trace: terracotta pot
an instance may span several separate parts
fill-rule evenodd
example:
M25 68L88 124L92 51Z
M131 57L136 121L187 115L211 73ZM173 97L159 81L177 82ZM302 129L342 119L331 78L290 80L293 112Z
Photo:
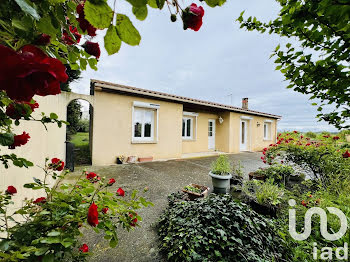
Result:
M182 189L183 192L188 194L189 199L192 200L199 198L203 198L208 196L210 187L204 186L203 186L191 183L191 184L187 185L190 186L200 189L201 189L201 194L193 192Z
M135 156L129 156L127 160L128 163L135 163L137 161L137 157Z
M149 157L139 157L138 160L140 162L148 162L153 161L153 157L151 156Z
M253 180L252 179L264 181L266 180L266 177L264 175L260 175L260 176L255 173L256 172L252 172L250 173L249 174L249 180Z

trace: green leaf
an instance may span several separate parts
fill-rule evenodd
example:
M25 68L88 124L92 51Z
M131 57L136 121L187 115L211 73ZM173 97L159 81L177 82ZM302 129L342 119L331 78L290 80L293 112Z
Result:
M14 135L11 133L3 133L1 134L0 135L0 145L7 146L9 146L13 144L14 142Z
M94 26L97 28L101 29L108 28L111 23L112 23L113 17L114 12L113 11L107 3L102 3L98 5L94 4L87 0L84 6L84 11L86 19Z
M32 16L34 19L39 20L40 18L39 14L38 14L37 10L30 5L29 5L27 1L23 0L15 0L15 2L19 5L22 10L23 11L28 14Z
M165 3L165 0L148 0L148 5L152 7L153 8L155 8L162 9Z
M31 30L31 29L33 26L32 22L33 20L29 16L25 15L20 19L15 19L17 18L12 19L12 26L22 30L24 31Z
M137 19L142 21L145 20L148 14L148 10L147 6L144 6L140 7L133 7L132 10L133 13Z
M147 0L125 0L128 2L134 7L139 7L146 6L147 2Z
M121 14L117 14L117 23L116 28L117 26L117 32L121 40L127 44L131 45L132 46L139 45L140 41L141 41L141 37L138 31L133 25L128 16Z
M205 2L206 2L208 6L212 7L219 6L223 5L226 1L227 0L205 0Z
M113 239L110 240L109 245L110 247L115 248L117 246L118 242L118 240L113 238Z
M61 234L60 232L56 231L52 231L48 233L48 236L57 236Z
M50 118L53 119L58 119L58 115L54 113L50 113Z
M105 48L108 54L111 55L116 53L120 50L121 44L122 43L117 33L116 27L112 25L110 25L108 29L104 38L104 42Z
M42 262L54 262L55 260L54 254L47 254L49 255L45 255L42 260Z
M40 32L43 33L47 34L54 38L58 32L56 28L52 25L51 20L51 18L47 16L48 17L45 17L41 18L37 24L37 26Z

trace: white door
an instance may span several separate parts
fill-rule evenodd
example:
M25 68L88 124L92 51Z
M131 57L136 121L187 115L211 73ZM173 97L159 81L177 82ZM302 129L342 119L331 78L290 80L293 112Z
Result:
M215 125L216 121L214 120L209 120L208 123L208 149L213 150L215 149Z
M240 133L240 151L246 151L247 149L247 129L248 121L245 120L241 120Z

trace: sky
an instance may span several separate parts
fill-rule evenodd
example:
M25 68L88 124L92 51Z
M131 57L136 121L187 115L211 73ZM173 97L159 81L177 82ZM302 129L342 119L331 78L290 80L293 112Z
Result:
M239 28L239 23L235 21L241 12L245 9L245 17L255 16L262 21L268 21L273 19L277 16L279 9L278 3L273 0L262 0L229 1L220 7L211 8L200 2L194 2L202 5L205 10L202 28L197 32L190 30L184 30L180 19L173 24L170 20L170 13L166 7L160 10L149 8L148 17L142 22L135 19L131 12L131 7L126 1L118 0L117 5L117 12L128 14L143 38L139 46L129 46L123 43L119 53L109 56L103 48L97 71L89 69L83 72L81 79L71 85L73 92L88 94L90 79L95 79L199 99L241 107L241 100L244 96L249 98L249 109L280 115L282 119L278 124L278 130L321 131L336 131L325 122L318 122L316 118L317 110L307 96L285 88L288 84L279 71L275 71L274 59L269 59L272 52L278 44L284 45L289 42L298 44L294 39L281 38L275 35L261 34ZM105 31L98 31L98 35L93 41L99 42L102 48ZM180 1L184 7L193 2L185 1Z

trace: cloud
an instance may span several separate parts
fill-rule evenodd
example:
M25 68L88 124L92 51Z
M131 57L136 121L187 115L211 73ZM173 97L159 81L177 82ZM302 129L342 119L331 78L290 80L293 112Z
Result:
M195 98L227 104L231 104L231 99L228 95L232 94L232 103L236 106L241 106L241 97L249 97L249 105L252 109L284 116L278 125L282 128L298 129L307 128L318 128L330 130L335 130L326 124L318 122L315 118L317 113L316 108L312 106L307 96L285 89L288 83L284 81L283 75L275 69L274 60L269 58L270 54L279 43L286 44L287 40L273 35L248 32L239 28L239 24L235 21L244 9L246 17L252 15L264 21L272 20L278 14L279 6L277 2L272 0L264 1L228 1L223 7L211 8L205 6L204 22L202 28L197 32L190 30L183 31L180 19L175 23L170 23L170 15L166 7L161 11L150 8L147 19L142 22L136 20L130 12L131 8L128 3L116 7L118 12L127 13L140 32L142 39L140 46L132 47L123 43L120 52L110 57L103 51L100 59L98 71L88 70L83 72L81 81L72 84L73 91L88 94L90 78L98 79L123 84ZM105 32L100 31L97 41L101 43Z

